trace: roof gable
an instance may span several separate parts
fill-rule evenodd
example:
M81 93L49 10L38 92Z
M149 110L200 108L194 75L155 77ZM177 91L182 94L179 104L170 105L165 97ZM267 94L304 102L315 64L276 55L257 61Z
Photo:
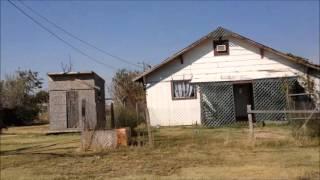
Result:
M227 38L231 37L242 40L254 46L264 50L278 55L296 63L300 64L313 69L320 70L320 65L313 64L308 61L307 59L299 57L293 56L291 54L287 54L279 51L272 48L259 43L252 40L239 34L233 32L229 30L222 27L218 27L217 29L204 36L198 40L192 43L188 46L179 51L166 59L161 63L142 73L132 80L137 81L141 81L144 77L153 72L161 68L165 65L174 60L188 51L197 46L201 43L208 39L212 39L214 40L222 38Z

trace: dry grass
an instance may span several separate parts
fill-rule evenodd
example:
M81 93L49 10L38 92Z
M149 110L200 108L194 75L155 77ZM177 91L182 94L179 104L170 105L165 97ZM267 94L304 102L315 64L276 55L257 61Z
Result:
M320 178L319 161L319 139L310 139L302 145L293 139L289 128L285 126L257 128L255 144L249 143L247 129L241 128L198 129L190 127L160 128L155 134L155 148L141 147L123 148L101 152L79 152L80 140L78 134L51 135L47 136L43 134L46 130L47 126L10 128L1 138L1 180L6 179L316 179Z

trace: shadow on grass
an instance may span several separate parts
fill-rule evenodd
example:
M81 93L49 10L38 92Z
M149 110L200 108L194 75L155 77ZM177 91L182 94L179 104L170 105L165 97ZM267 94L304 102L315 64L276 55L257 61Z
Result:
M26 147L18 148L13 150L1 151L0 154L3 155L10 155L23 154L23 151L25 151L37 149L46 148L51 147L56 145L58 144L51 144L49 145L44 146L42 145L37 145Z
M0 154L1 156L16 155L32 154L36 153L41 154L45 154L46 152L44 151L62 150L66 150L75 149L75 147L61 147L51 148L49 147L54 147L58 145L63 145L58 143L52 143L54 144L42 145L32 145L34 146L23 147L11 150L1 151L0 150ZM62 144L65 145L66 145L70 143L74 143L75 141L76 140L71 140L73 141L69 141ZM54 154L61 154L65 153L68 154L66 152L62 152L60 153L51 153Z

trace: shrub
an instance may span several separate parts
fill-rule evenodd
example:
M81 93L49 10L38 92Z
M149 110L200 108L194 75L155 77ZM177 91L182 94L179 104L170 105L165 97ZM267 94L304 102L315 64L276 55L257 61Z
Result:
M131 129L132 130L140 124L145 121L142 115L138 116L136 112L134 110L125 108L123 107L117 107L119 108L115 108L115 122L116 128L125 127L130 127Z
M39 112L38 107L34 106L35 107L29 106L20 106L13 109L3 108L5 109L1 110L2 115L1 117L3 125L8 126L15 126L28 125L32 123L37 117Z

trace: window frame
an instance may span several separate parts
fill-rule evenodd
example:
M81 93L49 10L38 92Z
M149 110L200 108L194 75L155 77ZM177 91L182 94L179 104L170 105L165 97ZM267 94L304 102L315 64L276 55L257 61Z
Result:
M194 84L191 85L193 85L194 89L194 96L192 97L184 97L180 98L174 97L174 83L177 82L185 82L192 84L189 82L191 82L191 80L172 80L171 83L171 96L172 100L186 100L197 99L197 86Z
M213 42L214 56L218 56L229 55L229 40L214 40ZM224 52L220 52L216 50L216 47L219 45L226 45L226 51Z

